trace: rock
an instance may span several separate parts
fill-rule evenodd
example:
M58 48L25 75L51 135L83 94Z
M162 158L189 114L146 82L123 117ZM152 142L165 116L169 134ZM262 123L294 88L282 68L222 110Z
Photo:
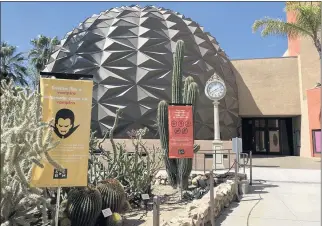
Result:
M60 225L63 226L71 226L71 221L66 217L60 220Z
M165 179L161 179L160 184L165 185L166 180Z
M156 185L160 185L160 181L161 180L157 179L154 184Z
M192 204L191 204L189 205L188 205L186 209L187 209L188 213L189 212L197 208L198 207Z
M197 180L198 186L200 186L201 188L205 188L208 184L208 178L206 176L202 176Z
M172 226L167 222L165 222L161 225L164 226Z
M196 188L198 189L195 189L193 193L193 197L196 199L200 199L202 196L201 190L203 189L200 188Z
M169 224L163 224L163 226L198 226L203 226L210 220L209 216L210 204L210 195L209 191L210 187L207 184L208 177L205 175L196 175L192 180L195 185L190 185L188 191L183 191L183 196L191 197L193 195L194 200L181 212L175 215L176 217L166 222ZM214 216L217 217L219 216L222 209L228 207L233 199L234 195L234 189L235 185L234 180L227 180L227 182L221 184L216 187L210 189L214 189ZM203 185L204 187L203 181L206 185L205 189L196 185Z
M195 177L192 179L192 185L198 186L198 181L201 177L201 175L199 175Z
M214 178L214 180L215 184L219 184L218 185L222 183L223 183L223 179L219 178Z
M190 191L196 189L198 187L195 185L189 185L188 187L188 191L189 189Z
M193 226L192 223L193 222L184 222L182 223L181 223L177 226ZM189 220L191 219L186 219Z
M183 191L182 195L183 197L183 199L191 200L195 197L194 196L193 192L189 191Z

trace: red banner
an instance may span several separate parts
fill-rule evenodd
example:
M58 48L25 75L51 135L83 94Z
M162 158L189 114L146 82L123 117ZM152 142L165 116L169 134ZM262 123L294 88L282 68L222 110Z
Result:
M193 148L194 144L193 133L193 119L192 106L175 106L168 105L168 113L169 135L169 158L193 158Z

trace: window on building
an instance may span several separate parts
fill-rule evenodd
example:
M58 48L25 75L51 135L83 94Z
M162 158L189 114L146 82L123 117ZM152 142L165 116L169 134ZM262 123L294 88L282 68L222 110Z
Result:
M313 139L313 149L314 153L321 153L321 130L314 130L312 131Z
M271 128L278 128L279 126L279 120L277 119L268 119L268 127Z
M255 121L255 127L258 128L264 128L265 126L265 119L258 119L256 120Z

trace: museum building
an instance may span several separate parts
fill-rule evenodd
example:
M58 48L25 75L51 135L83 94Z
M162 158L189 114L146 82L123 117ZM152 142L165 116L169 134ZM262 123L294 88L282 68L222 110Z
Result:
M172 59L176 41L181 40L185 41L184 76L192 76L199 86L200 94L196 110L194 130L196 139L201 145L201 150L210 150L213 137L213 104L206 96L203 90L207 81L214 73L218 74L225 83L227 91L225 96L220 102L220 133L226 147L231 146L231 138L242 137L244 153L252 150L254 154L297 155L308 157L319 157L321 152L320 102L320 87L314 87L320 79L320 58L311 40L300 38L288 40L288 49L282 57L254 59L230 60L220 46L216 39L202 27L191 19L170 10L153 6L142 7L138 6L125 6L110 9L88 18L65 36L60 45L56 47L44 72L92 74L94 82L92 116L92 129L97 131L100 136L113 126L116 109L121 108L123 113L114 136L120 139L128 138L127 134L129 130L146 127L150 130L146 137L151 143L157 142L156 113L159 100L166 100L170 102L171 96ZM288 13L287 20L294 20L294 14Z

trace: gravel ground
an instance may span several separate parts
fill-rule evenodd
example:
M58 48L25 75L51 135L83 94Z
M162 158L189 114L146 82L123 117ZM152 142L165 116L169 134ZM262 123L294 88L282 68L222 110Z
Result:
M154 185L152 193L159 196L161 201L160 210L160 226L166 220L172 219L177 216L178 211L185 210L188 201L182 202L180 198L180 189L174 189L168 185ZM143 209L139 210L135 209L123 215L123 226L153 226L152 209L152 199L148 208L148 212Z

